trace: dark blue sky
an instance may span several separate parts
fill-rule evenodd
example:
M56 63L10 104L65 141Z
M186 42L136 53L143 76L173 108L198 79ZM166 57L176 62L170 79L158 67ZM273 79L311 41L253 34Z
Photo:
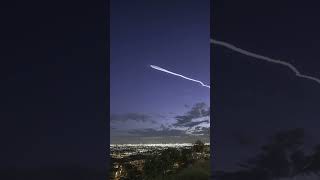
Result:
M111 126L118 129L111 129L111 136L122 130L126 132L138 128L152 128L157 129L162 125L166 128L177 121L175 117L187 113L197 103L204 103L209 107L210 89L203 87L199 84L149 68L149 65L153 64L204 82L209 84L210 80L210 60L209 56L210 50L209 42L210 32L210 10L209 1L200 1L190 0L182 2L177 0L155 1L140 0L138 1L114 1L111 2L111 22L110 26L111 36L111 46L110 50L111 54L110 73L110 96L111 100L110 105L112 115L123 116L129 113L143 114L151 117L155 122L151 123L144 121L139 124L139 120L130 120L120 124L111 118Z

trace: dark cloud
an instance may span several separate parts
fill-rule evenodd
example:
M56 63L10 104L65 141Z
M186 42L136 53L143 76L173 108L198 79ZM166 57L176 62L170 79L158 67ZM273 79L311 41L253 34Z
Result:
M160 128L163 130L169 129L169 127L164 126L166 125L161 124Z
M114 122L125 122L130 121L145 122L158 123L151 118L153 117L147 114L139 113L127 113L125 114L112 114L110 117L111 121Z
M162 125L160 130L152 129L153 128L142 129L138 129L130 131L129 133L134 135L146 137L160 137L177 136L186 136L185 131L182 130L170 129L167 128Z
M210 132L209 128L203 127L199 124L208 124L210 120L210 108L204 103L198 103L192 106L189 106L189 111L183 115L177 116L174 117L174 122L160 124L155 128L140 128L128 130L127 129L126 133L120 132L117 134L113 134L112 139L118 141L126 141L130 139L135 139L134 142L184 142L193 142L197 138L201 138L208 141ZM111 117L111 121L116 122L124 122L131 121L151 123L156 123L153 119L167 119L169 115L164 115L155 113L151 114L139 113L128 113L124 114L113 114ZM132 137L126 140L125 137Z
M209 120L203 120L203 121L189 122L183 124L183 128L184 127L190 128L198 125L202 123L209 123Z
M209 120L205 120L197 122L193 122L192 120L198 118L205 117L209 117L210 115L210 108L204 103L198 103L194 105L191 110L184 115L180 116L176 116L175 119L178 121L172 125L176 127L187 127L189 128L197 125L204 122L209 123Z
M157 113L154 113L153 116L161 119L167 119L168 117L169 116Z
M210 134L210 127L205 127L197 126L196 128L195 126L195 131L192 132L193 135L200 135L200 134L205 136L209 136Z

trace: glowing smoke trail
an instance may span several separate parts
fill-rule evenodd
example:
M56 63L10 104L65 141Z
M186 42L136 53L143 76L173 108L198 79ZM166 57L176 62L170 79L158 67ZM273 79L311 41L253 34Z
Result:
M297 77L303 78L307 79L312 80L320 84L320 79L310 76L302 74L296 67L289 63L284 61L274 59L264 56L251 52L244 50L226 42L220 41L213 39L211 39L210 42L217 45L222 46L245 55L259 59L273 63L282 65L287 67L293 71Z
M201 85L205 87L210 88L210 86L205 84L202 82L201 81L186 77L182 75L169 71L160 67L154 65L150 65L151 68L165 72L173 75L181 77L188 80L200 83Z

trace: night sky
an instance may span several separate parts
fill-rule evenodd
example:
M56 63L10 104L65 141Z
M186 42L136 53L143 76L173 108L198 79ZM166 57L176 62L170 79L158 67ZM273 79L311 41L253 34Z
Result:
M213 154L213 161L215 170L221 169L230 170L237 167L236 163L253 156L259 146L266 143L265 139L276 132L300 127L306 130L306 149L318 142L319 130L320 85L313 81L299 78L287 67L274 64L248 57L220 46L211 45L211 54L212 91L211 95L213 132L211 139L214 143ZM212 2L211 17L211 38L227 42L244 49L266 56L287 61L305 74L320 78L320 60L319 49L320 37L319 33L320 27L317 23L320 12L317 4L297 3L290 1L244 1L216 0Z
M0 118L1 122L0 129L1 150L0 157L0 179L65 179L85 179L106 178L106 165L108 141L107 134L108 124L107 120L108 108L108 78L106 74L108 67L108 49L107 45L108 29L108 4L106 0L89 3L81 1L74 2L70 1L39 2L31 1L25 2L9 1L1 6L1 46L2 44L0 71L1 84L0 91Z
M187 0L182 3L178 0L152 1L147 0L129 1L122 1L112 0L111 5L111 19L110 30L111 34L110 49L111 54L110 73L110 99L111 143L176 143L193 142L198 138L209 143L210 125L209 109L210 105L210 89L202 86L198 83L187 80L152 69L148 65L156 65L174 72L202 81L206 84L210 84L210 47L209 43L210 35L210 6L208 0L202 1Z

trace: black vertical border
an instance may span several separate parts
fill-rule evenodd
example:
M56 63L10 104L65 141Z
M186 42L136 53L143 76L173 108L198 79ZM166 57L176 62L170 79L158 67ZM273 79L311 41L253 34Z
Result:
M213 175L214 169L214 136L213 134L214 130L213 128L215 124L214 111L214 106L215 108L214 101L214 91L215 87L213 82L214 78L214 61L212 53L213 53L213 47L209 39L210 53L210 95L210 151L211 169L211 180ZM210 39L214 38L213 37L213 1L209 1L210 9L210 19L209 17L210 23Z
M110 1L112 0L106 0L106 12L107 10L106 17L107 15L106 22L106 52L107 52L106 68L105 73L106 71L106 93L107 91L106 98L106 116L107 114L106 123L106 140L107 138L106 145L107 143L106 152L106 161L107 179L109 178L110 172L110 10L111 12L110 5Z
M49 180L53 179L68 180L75 179L79 180L83 179L108 179L109 151L109 98L109 15L109 0L87 1L74 0L70 1L39 2L18 0L9 2L1 7L1 12L5 21L2 21L2 35L1 42L7 53L1 53L2 62L0 66L3 79L0 96L2 108L0 112L1 126L1 144L6 153L1 153L0 174L0 179L6 180L15 179L44 179ZM97 112L87 114L83 111L88 104L76 106L82 108L77 112L67 114L73 122L64 121L60 119L53 121L50 117L63 116L64 109L53 108L47 104L56 102L55 107L60 107L66 105L63 98L69 99L65 96L55 102L55 88L59 89L61 94L68 94L73 84L65 84L58 82L55 76L64 75L64 78L71 79L77 76L83 77L90 72L93 78L84 80L90 83L88 88L93 88L96 93L75 95L80 97L89 97L91 105L95 106ZM84 47L89 47L95 50L91 55L100 57L95 59L85 59L83 63L88 63L88 72L83 72L67 63L55 61L53 57L58 56L55 52L63 52L87 40L89 45ZM50 162L55 155L57 160L73 154L81 154L80 158L70 162ZM71 118L83 115L92 117L92 121L85 122L87 126L78 127L77 120ZM23 112L28 106L24 99L38 98L34 103L44 112L36 109ZM6 115L7 111L13 114L26 114L24 119L12 117L9 121ZM72 56L78 57L82 55L88 55L85 49L72 51ZM14 102L8 106L7 99L13 101L9 98L16 96L15 91L20 92ZM29 167L23 160L24 156L34 160ZM95 32L85 29L91 22L96 23L93 28ZM53 71L47 67L55 67L64 68L63 72ZM28 78L18 73L27 69L28 75L35 78ZM85 147L88 151L76 147L86 146L85 142L92 142L91 147ZM61 138L66 138L72 140L66 145L60 142ZM36 87L24 86L25 82L31 82L37 85ZM49 148L55 145L59 145L59 152ZM60 47L51 44L57 41L62 41ZM95 162L91 164L85 162L91 157ZM70 24L63 22L64 18L72 20ZM91 128L95 130L93 134L89 134L87 130ZM48 131L53 129L57 131L60 136ZM41 155L28 152L32 151L41 151ZM43 116L32 117L33 113L38 113ZM82 87L80 82L75 82L75 85ZM36 160L46 164L42 167ZM87 135L84 140L78 135ZM44 153L51 158L45 159ZM79 59L73 59L76 65ZM98 42L90 37L97 37ZM91 13L94 8L97 13ZM42 95L38 93L46 90ZM20 89L11 87L24 87ZM22 108L19 103L24 103ZM96 71L90 71L93 67ZM28 67L37 66L32 69ZM63 134L64 130L69 131Z

